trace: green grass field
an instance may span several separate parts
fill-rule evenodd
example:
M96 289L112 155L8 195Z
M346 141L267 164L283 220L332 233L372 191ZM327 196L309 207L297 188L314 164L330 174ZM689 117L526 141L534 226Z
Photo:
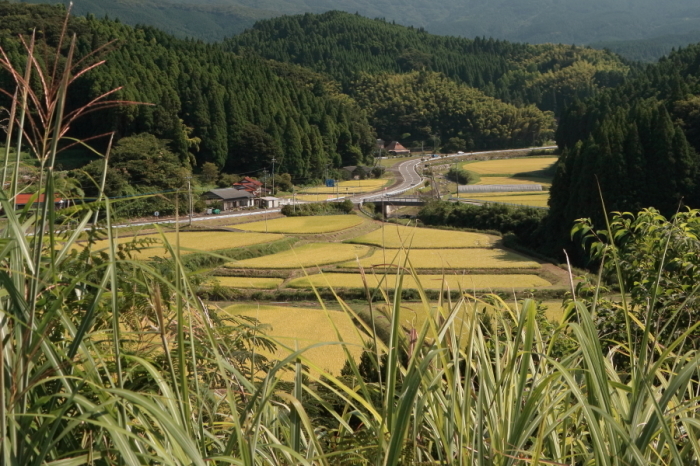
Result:
M300 349L319 343L334 342L338 341L333 325L337 327L351 354L356 358L360 357L362 341L349 317L344 312L336 311L327 312L317 309L275 306L269 305L238 304L227 307L222 311L236 315L244 315L258 319L261 323L272 325L272 330L266 333L293 350L296 346ZM304 353L306 357L323 369L338 376L345 362L344 352L341 346L332 344L314 348ZM278 347L276 353L272 354L268 353L264 355L270 358L281 359L290 354L286 348Z
M280 278L260 277L222 277L213 277L212 282L216 281L220 286L233 288L248 289L266 289L264 290L277 289L282 284L284 280Z
M443 287L454 290L459 288L469 291L476 289L481 290L523 288L534 288L552 286L549 282L535 275L525 274L481 275L477 274L467 275L446 275L419 275L420 284L425 289L439 289ZM290 282L287 286L291 288L310 288L310 283L319 288L365 288L360 274L350 273L323 273L299 278ZM366 273L367 285L372 288L379 286L380 281L382 287L394 288L396 283L396 275L392 273L386 275ZM412 276L404 276L403 287L407 289L418 289L417 285Z
M181 255L197 252L203 252L236 248L271 242L284 238L284 235L274 234L246 233L238 232L209 231L205 232L180 232L180 241ZM133 255L137 259L147 259L151 257L166 257L168 253L162 242L162 237L159 233L135 237L139 239L153 239L159 242ZM176 233L169 232L164 234L167 241L175 248L176 240ZM94 250L106 249L108 244L107 239L95 243ZM125 244L134 240L134 236L130 235L118 238L118 244Z
M497 249L487 249L472 248L468 249L417 249L409 251L410 264L416 269L506 269L529 268L540 268L539 264L521 255L503 250ZM370 256L361 260L360 265L366 268L388 264L403 266L405 253L399 250L391 249L382 250L378 249ZM357 268L359 264L355 261L340 264L344 268Z
M300 246L288 251L261 257L228 263L224 267L237 268L281 269L320 266L353 260L357 257L362 257L368 254L370 247L358 245L335 243L313 243Z
M409 227L398 225L388 224L370 233L347 241L353 243L368 244L390 248L410 247L412 249L446 248L481 248L491 246L496 242L497 238L486 234L424 228Z
M461 165L466 170L474 172L482 176L495 175L512 175L518 173L539 172L547 169L558 161L558 157L530 157L526 158L519 158L492 160L488 161L468 162Z
M549 193L545 191L543 192L520 192L498 193L476 193L460 194L460 197L467 199L481 200L485 201L509 203L529 206L542 207L548 207Z
M248 231L263 232L269 232L291 234L319 234L339 231L356 226L365 221L362 217L354 214L347 215L319 216L288 217L275 219L266 221L260 221L252 223L236 225L236 228Z

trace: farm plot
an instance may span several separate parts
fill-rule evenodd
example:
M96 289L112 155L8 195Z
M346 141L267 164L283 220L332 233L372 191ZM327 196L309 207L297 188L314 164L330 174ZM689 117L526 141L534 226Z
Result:
M181 254L230 249L261 244L283 239L284 235L217 231L208 231L206 232L181 232L179 237ZM163 257L170 255L162 242L162 237L159 233L150 235L122 237L118 238L118 244L126 244L135 240L147 239L156 241L132 256L137 259L147 259L151 257ZM169 232L164 234L166 240L174 249L176 242L176 233ZM109 243L106 239L95 243L94 250L105 250Z
M557 157L530 157L526 158L521 158L505 159L475 162L469 162L461 165L466 170L474 172L482 176L507 175L512 175L520 173L539 172L546 170L559 160Z
M284 280L280 278L260 277L228 277L213 277L212 284L215 280L221 286L225 287L245 289L262 289L266 290L277 289L282 284Z
M248 231L281 233L292 234L319 234L339 231L356 226L364 222L364 219L354 214L347 215L319 216L288 217L239 225L237 225L237 228Z
M280 307L267 305L259 306L248 304L238 304L226 308L224 311L233 315L243 315L256 318L262 323L271 325L272 329L267 334L286 346L289 350L279 346L274 354L262 352L267 358L282 359L297 347L301 349L318 343L337 342L338 339L332 324L337 327L351 354L358 360L361 353L362 341L349 317L342 311L326 311L308 308ZM338 343L316 347L305 352L304 356L323 370L338 376L346 360L343 349ZM319 372L312 370L315 374Z
M427 307L421 303L402 302L399 317L399 323L406 328L414 328L421 329L430 314L435 318L440 312L443 317L447 317L448 310L444 309L440 310L436 305L432 303ZM469 316L474 313L484 313L492 314L497 311L495 307L480 301L469 300L464 304L455 317L455 328L460 328ZM547 308L544 313L550 321L561 322L562 318L561 301L546 301L541 304ZM378 315L378 323L388 325L388 316L391 316L392 308L384 304L377 305ZM511 300L506 300L506 305L512 309L515 309L516 303ZM464 326L462 336L466 337L468 333L468 326ZM355 308L361 312L368 315L366 308ZM518 301L517 306L521 306L523 301Z
M416 249L409 252L410 264L417 269L505 269L540 268L539 264L521 255L499 249L488 249L470 248L468 249ZM394 267L398 264L403 267L406 251L385 249L386 250L375 250L371 256L360 260L360 266L365 268L374 267L380 267L384 264ZM357 268L359 264L355 261L340 264L341 268Z
M537 207L548 207L549 192L510 192L508 193L473 193L459 195L467 199L472 199L480 201L497 202L514 204Z
M300 191L304 194L333 194L337 192L341 195L345 195L346 193L353 194L369 192L379 189L387 185L392 180L382 179L368 179L366 180L351 180L338 183L337 187L319 187L305 188Z
M358 257L363 257L369 253L371 247L358 245L335 243L311 243L283 252L251 259L227 263L225 267L233 268L262 269L282 269L306 267L320 266L352 260Z
M510 274L496 275L490 274L452 275L447 274L443 275L418 275L419 281L423 289L439 289L443 287L455 290L462 289L468 291L476 289L481 290L523 288L534 288L552 286L549 282L534 274ZM348 273L324 273L296 279L290 282L287 286L291 288L310 288L312 283L316 288L365 288L360 274ZM366 273L367 284L371 288L376 288L381 284L382 288L386 286L391 289L395 288L397 275L391 272L386 275ZM412 276L404 276L403 283L403 289L417 289L418 286Z
M399 248L404 247L414 249L447 248L483 248L493 245L498 238L484 234L423 228L409 227L397 225L384 225L383 227L370 233L347 241L351 243L366 244L389 248Z
M324 202L330 200L334 200L338 197L334 194L298 194L294 197L297 201L318 202ZM344 192L342 197L346 196Z
M543 188L547 189L551 186L552 178L536 177L534 176L530 177L526 176L520 177L483 176L482 176L480 181L476 185L508 185L531 184L539 184L543 186Z

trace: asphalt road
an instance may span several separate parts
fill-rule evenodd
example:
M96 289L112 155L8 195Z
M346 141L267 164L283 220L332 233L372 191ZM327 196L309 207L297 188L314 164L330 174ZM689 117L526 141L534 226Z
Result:
M418 173L416 169L422 161L421 156L414 159L406 161L390 169L397 173L398 177L402 180L400 184L392 187L383 192L376 192L354 197L352 199L365 202L372 200L376 200L386 196L393 196L404 192L421 183L423 179ZM510 150L499 150L447 155L439 158L426 158L425 162L438 162L448 158L463 157L469 155L484 155L522 151L524 149L512 149ZM543 147L529 148L532 150L553 149L558 146L545 146Z
M382 191L360 195L350 198L355 202L364 202L379 199L385 196L394 196L402 193L421 183L423 179L418 173L416 169L422 161L421 157L414 158L389 169L395 172L400 180L399 184L393 186ZM239 212L235 213L193 217L192 222L196 222L217 219L234 218L248 216L260 215L266 213L276 213L282 210L278 208L265 211L257 211ZM461 157L468 155L485 155L498 153L522 151L524 149L513 149L511 150L500 150L477 152L465 154L454 154L432 159L426 159L426 162L431 161L440 161L448 158ZM158 221L145 221L114 226L119 227L139 226L153 224L170 224L175 223L175 219L166 219ZM529 148L532 150L551 149L556 148L556 146L541 147ZM188 223L189 219L186 217L179 219L179 223Z

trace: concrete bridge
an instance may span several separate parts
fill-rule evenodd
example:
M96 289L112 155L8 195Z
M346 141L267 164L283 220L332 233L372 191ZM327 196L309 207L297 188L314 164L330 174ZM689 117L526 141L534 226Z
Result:
M394 197L386 196L376 196L374 197L365 198L358 202L360 206L364 203L373 203L376 205L381 205L383 214L385 218L400 207L413 206L423 206L430 200L423 197L411 196L398 196Z

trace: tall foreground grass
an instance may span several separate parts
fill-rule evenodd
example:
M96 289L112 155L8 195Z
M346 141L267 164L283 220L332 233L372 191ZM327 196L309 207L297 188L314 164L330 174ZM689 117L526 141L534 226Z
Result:
M685 335L670 341L655 340L650 322L639 322L644 329L642 344L625 341L611 351L603 350L592 317L596 312L596 300L571 302L562 326L552 328L538 317L536 302L527 300L514 311L496 299L497 312L483 314L481 302L464 292L459 300L430 303L419 289L428 318L422 328L402 329L401 278L409 273L418 282L408 256L398 269L394 298L382 297L391 306L389 338L377 338L373 320L367 325L339 298L343 311L358 322L358 330L368 342L362 361L350 357L343 375L328 373L305 357L305 348L289 348L290 356L280 361L265 361L258 353L275 345L258 324L221 313L199 301L179 257L179 243L167 244L173 260L168 268L130 260L128 248L117 248L110 222L111 203L104 198L105 230L86 232L91 240L106 236L111 245L105 254L92 253L90 240L80 253L73 248L95 212L78 209L62 214L49 201L37 209L14 210L15 183L0 195L6 223L0 235L0 462L7 465L138 465L447 464L497 464L636 465L697 464L700 456L698 408L698 354L684 349ZM34 40L27 42L29 60L19 73L5 57L0 65L15 78L17 89L3 90L14 99L7 143L19 152L28 140L45 173L37 189L53 199L53 162L72 120L62 107L71 82L80 73L72 64L73 43L61 45L52 69L34 58ZM70 221L78 226L64 231L61 224ZM344 345L339 332L337 341L326 344Z

